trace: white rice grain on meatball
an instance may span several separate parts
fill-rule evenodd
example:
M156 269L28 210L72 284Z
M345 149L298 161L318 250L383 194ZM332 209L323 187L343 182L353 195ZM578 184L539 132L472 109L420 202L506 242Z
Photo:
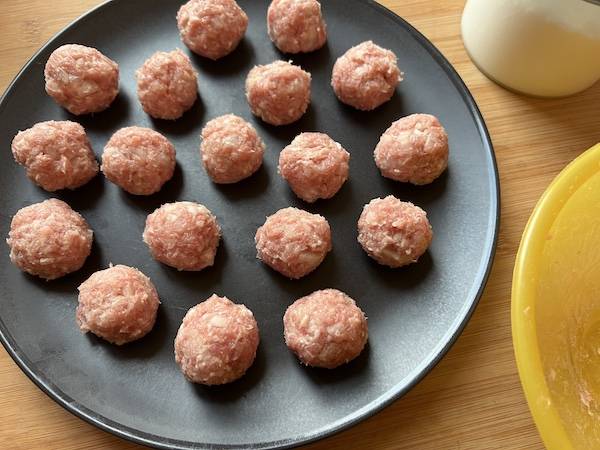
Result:
M395 268L414 263L426 252L433 238L432 228L427 218L425 211L409 202L403 202L393 196L389 195L383 199L379 198L373 200L364 207L358 222L358 241L368 255L380 264Z
M179 118L192 107L198 96L197 76L188 57L180 49L169 52L156 52L148 59L144 63L136 72L138 98L145 112L156 119L175 120Z
M267 65L254 67L249 73L246 80L246 96L252 113L271 125L286 125L299 120L306 111L310 103L311 85L311 75L299 67L283 61L276 61Z
M337 97L342 102L360 110L369 111L374 109L391 99L398 84L402 79L402 74L398 68L396 55L391 51L378 46L371 41L367 41L351 48L335 62L333 69L331 83Z
M361 353L368 339L368 331L367 320L363 312L356 304L354 300L344 293L335 289L327 289L314 292L307 296L297 300L288 308L284 316L284 334L286 344L291 351L295 353L302 363L309 366L333 369L354 359Z
M187 379L192 382L207 385L219 385L232 382L243 376L254 361L259 343L259 333L258 326L251 311L243 305L237 305L225 297L220 297L214 294L210 298L190 309L186 314L175 338L175 359Z
M315 0L273 0L268 8L267 17L268 33L270 38L279 50L286 53L312 52L322 47L327 39L326 25L321 13L321 4Z
M116 345L121 345L141 338L151 331L155 323L158 308L160 301L156 290L151 280L138 270L134 268L122 265L117 265L107 269L95 272L84 282L79 287L78 306L76 310L76 320L80 330L84 333L90 332Z
M403 182L407 182L417 185L429 184L441 175L447 167L449 154L448 145L448 136L439 121L435 116L427 114L414 114L395 121L383 134L374 152L375 162L384 177Z
M63 201L56 199L50 199L45 201L22 208L13 217L7 242L10 248L10 259L19 269L47 280L53 280L80 269L91 252L93 233L84 218Z
M175 149L168 139L156 131L147 128L137 127L127 127L117 131L110 139L103 150L101 170L109 180L128 192L135 195L149 195L159 191L162 187L173 175L176 162L176 154Z
M78 115L99 112L107 109L117 96L119 89L119 69L117 63L104 55L97 49L76 44L66 44L53 51L46 64L44 72L46 93L60 105L73 114Z
M198 271L213 265L218 245L220 240L221 230L214 215L203 205L185 201L166 204L157 209L147 217L143 240L147 244L154 259L179 270Z
M347 179L349 171L349 153L338 143L332 140L328 135L321 133L301 133L286 147L280 153L278 169L280 174L288 183L296 195L307 202L312 203L319 199L329 199L337 193Z
M257 257L273 269L292 279L298 279L315 270L321 263L332 248L331 233L330 227L326 219L319 215L291 207L280 210L268 217L263 225L256 231L255 240L257 252Z
M20 131L12 141L11 149L16 162L25 167L29 178L35 183L44 189L50 192L62 189L75 189L85 184L93 178L98 172L98 164L84 129L80 124L68 121L50 121L38 123L24 131Z
M177 22L181 38L185 45L198 55L214 60L219 59L229 54L236 48L246 32L249 18L234 0L191 0L179 8L177 16Z
M262 164L265 145L252 125L236 115L228 114L209 121L201 132L202 140L200 151L203 164L210 178L216 183L228 184L237 182L250 176L256 172Z

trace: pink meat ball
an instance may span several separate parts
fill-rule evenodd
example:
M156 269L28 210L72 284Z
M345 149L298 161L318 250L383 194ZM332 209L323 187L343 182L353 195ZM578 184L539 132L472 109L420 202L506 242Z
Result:
M44 189L50 192L62 189L75 189L85 184L93 178L98 172L98 164L85 131L83 127L77 123L68 121L49 121L38 123L24 131L20 131L13 140L11 147L15 161L26 168L27 176L35 183Z
M53 280L80 269L91 252L93 233L84 218L63 201L56 199L51 199L22 208L15 215L12 220L7 243L10 248L10 259L19 269L47 280Z
M185 201L166 204L157 209L147 217L143 240L147 244L154 259L179 270L198 271L213 265L221 234L221 229L214 215L203 205Z
M228 184L237 182L250 176L258 170L262 164L265 145L252 125L236 115L229 114L214 119L208 122L201 133L202 141L200 151L203 164L210 178L216 183Z
M220 297L214 294L210 298L190 309L186 314L175 338L175 359L187 379L192 382L207 385L219 385L232 382L243 376L254 361L259 341L259 333L258 326L251 311L243 305L237 305L225 297Z
M299 67L283 61L276 61L267 65L254 67L249 73L246 80L246 96L252 113L268 123L274 125L284 125L292 123L301 118L309 106L311 90L311 75Z
M374 109L391 99L398 84L402 79L402 74L397 65L397 59L394 53L375 44L371 41L367 41L349 49L345 54L338 58L333 68L331 83L337 97L342 102L360 110L369 111Z
M439 121L435 116L427 114L414 114L395 121L383 134L374 152L375 161L383 176L398 181L411 183L417 185L429 184L441 175L448 166L448 136Z
M364 207L358 222L358 241L368 255L380 264L395 268L417 262L420 256L428 249L433 237L432 229L425 211L409 202L403 202L391 195L383 199L379 198L373 200Z
M368 332L367 319L362 311L356 304L354 300L344 293L335 289L326 289L317 291L294 302L287 310L284 316L284 334L286 344L291 351L295 353L302 363L309 366L333 369L354 359L361 353L368 339Z
M280 210L268 217L263 225L256 231L255 240L257 252L257 257L270 267L291 279L299 279L316 269L321 263L332 248L331 233L330 227L326 219L319 215L291 207Z
M136 72L138 97L145 112L156 119L176 120L192 107L198 96L197 76L188 57L180 49L169 52L155 52Z
M119 69L117 63L105 56L97 49L75 44L68 44L60 47L53 51L46 64L44 72L46 93L60 105L73 114L78 115L99 112L107 109L116 97L119 90Z
M139 127L128 127L115 132L106 145L102 157L102 165L101 169L108 179L129 193L137 195L149 195L159 191L165 182L172 178L176 162L176 153L172 144L161 134L151 129Z
M151 280L137 269L122 265L118 265L94 273L84 282L79 287L78 306L76 310L76 322L83 333L91 332L109 342L120 345L139 339L151 331L155 323L158 308L160 301L156 290Z
M297 196L310 203L314 202L318 199L327 199L333 197L339 190L348 177L349 169L349 153L338 143L332 140L328 135L321 133L301 133L280 153L278 170Z
M191 0L179 8L177 20L182 42L195 53L213 60L219 59L229 54L236 48L246 32L248 21L247 15L234 0Z
M279 50L285 53L311 52L320 48L324 45L327 39L326 25L322 16L320 3L315 0L273 0L268 8L267 17L268 33L270 38Z

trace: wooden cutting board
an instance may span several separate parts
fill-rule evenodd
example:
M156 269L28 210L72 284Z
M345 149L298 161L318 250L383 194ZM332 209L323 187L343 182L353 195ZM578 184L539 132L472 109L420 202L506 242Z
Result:
M519 449L543 449L529 412L519 382L512 349L510 323L510 290L513 264L522 231L535 202L554 176L574 157L600 140L600 84L577 96L554 100L533 99L517 95L498 87L482 75L470 61L463 47L460 34L460 17L464 3L460 0L382 0L383 4L413 24L435 44L456 68L470 89L483 113L495 145L502 185L502 224L495 263L485 294L467 328L447 356L420 384L404 397L372 418L338 435L306 447L313 450L362 448L377 449ZM96 429L65 411L34 386L1 348L0 353L0 440L3 448L14 450L66 450L101 449L126 450L142 448ZM45 41L82 13L101 2L97 0L0 0L0 92L4 90L23 65Z

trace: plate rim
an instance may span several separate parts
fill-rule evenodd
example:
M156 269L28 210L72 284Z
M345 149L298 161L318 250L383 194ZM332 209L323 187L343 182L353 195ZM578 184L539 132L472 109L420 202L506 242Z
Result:
M113 421L79 404L59 389L50 381L30 368L31 362L22 352L8 331L0 315L0 341L7 352L20 369L38 388L59 405L73 415L102 430L133 443L164 450L188 450L204 448L229 450L234 449L285 449L314 442L341 432L376 414L407 393L433 369L452 347L468 323L482 296L491 272L497 247L501 216L501 194L499 173L493 144L481 112L468 88L456 70L430 40L399 15L374 0L356 0L366 4L392 20L410 34L433 58L456 88L476 125L484 147L490 158L487 169L491 176L489 181L491 193L490 215L481 264L475 278L474 287L467 296L471 300L459 318L452 325L442 339L442 343L431 352L434 356L421 364L384 394L359 409L337 421L307 434L281 440L256 443L229 444L199 443L174 439L143 432ZM6 106L6 100L17 82L30 67L35 59L49 47L64 33L79 25L119 0L106 0L79 16L48 39L28 60L11 81L0 98L0 114ZM402 383L407 379L412 379L409 383Z

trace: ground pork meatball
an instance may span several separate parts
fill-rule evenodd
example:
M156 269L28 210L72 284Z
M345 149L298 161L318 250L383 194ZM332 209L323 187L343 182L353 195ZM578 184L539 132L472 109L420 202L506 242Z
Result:
M431 242L433 237L432 229L424 210L408 202L403 202L391 195L383 199L379 198L373 200L364 207L358 222L358 241L369 256L380 264L395 268L417 262L420 256L424 254Z
M210 178L216 183L228 184L237 182L248 177L257 171L262 164L265 145L252 125L236 115L229 114L214 119L208 122L201 133L202 141L200 149L203 164Z
M291 279L299 279L316 269L324 259L326 255L332 248L331 234L330 227L326 219L319 215L291 207L280 210L268 217L263 225L257 229L255 238L257 257L270 267Z
M159 191L163 184L173 177L176 161L176 153L172 144L161 134L151 129L139 127L127 127L116 132L110 139L104 149L101 169L107 178L129 193L137 195L149 195Z
M166 204L157 209L147 217L143 240L148 246L153 257L163 263L179 270L198 271L213 265L218 245L220 240L221 230L214 215L204 206L200 204L185 201Z
M339 190L348 177L349 167L349 153L338 143L332 140L328 135L321 133L301 133L280 153L278 170L297 196L310 203L314 202L318 199L327 199L333 197Z
M153 328L156 318L157 311L160 301L156 290L151 280L137 269L122 265L118 265L94 273L83 283L79 287L78 306L76 310L76 320L80 330L84 333L90 332L116 345L121 345L138 339L146 335Z
M417 185L429 184L441 175L448 165L448 136L439 121L435 116L427 114L414 114L395 121L383 134L374 152L375 161L383 176L398 181L411 183Z
M259 341L259 332L257 323L251 311L243 305L237 305L225 297L220 297L214 294L210 298L190 309L186 314L175 338L175 359L187 379L192 382L208 385L219 385L232 382L242 377L254 361Z
M288 348L296 354L302 363L309 366L333 369L356 358L362 351L368 339L367 319L362 311L356 304L354 300L344 293L335 289L327 289L317 291L294 302L287 310L284 316L284 331L285 341Z
M188 47L197 54L215 60L221 58L229 54L236 48L246 32L248 21L247 15L234 0L191 0L179 8L177 16L177 21L182 41Z
M77 123L68 121L50 121L39 123L24 131L20 131L13 140L11 148L15 161L26 168L27 176L35 183L44 189L50 192L62 189L75 189L85 184L93 178L98 172L98 164L96 160L89 141L83 127Z
M397 85L402 79L402 74L397 65L397 58L392 51L381 48L371 41L367 41L353 47L338 59L334 65L331 84L338 98L342 102L360 110L369 111L374 109L391 99Z
M155 52L136 72L138 97L145 112L156 119L176 120L192 107L196 100L198 92L197 81L197 76L188 57L180 49L169 52Z
M10 248L10 259L19 269L47 280L56 279L81 268L91 251L93 233L84 218L63 201L56 199L51 199L22 208L15 215L12 220L7 243Z
M73 114L79 115L103 111L108 108L118 94L119 88L119 69L117 63L108 58L96 49L76 44L68 44L60 47L53 51L46 64L44 72L46 92L60 105Z
M324 45L327 39L326 25L322 16L320 3L315 0L273 0L268 9L267 17L268 33L270 38L279 50L285 53L311 52L320 48Z
M310 102L311 85L311 75L299 67L283 61L276 61L267 65L254 67L249 73L246 80L246 96L252 113L268 123L274 125L285 125L297 121L306 111Z

